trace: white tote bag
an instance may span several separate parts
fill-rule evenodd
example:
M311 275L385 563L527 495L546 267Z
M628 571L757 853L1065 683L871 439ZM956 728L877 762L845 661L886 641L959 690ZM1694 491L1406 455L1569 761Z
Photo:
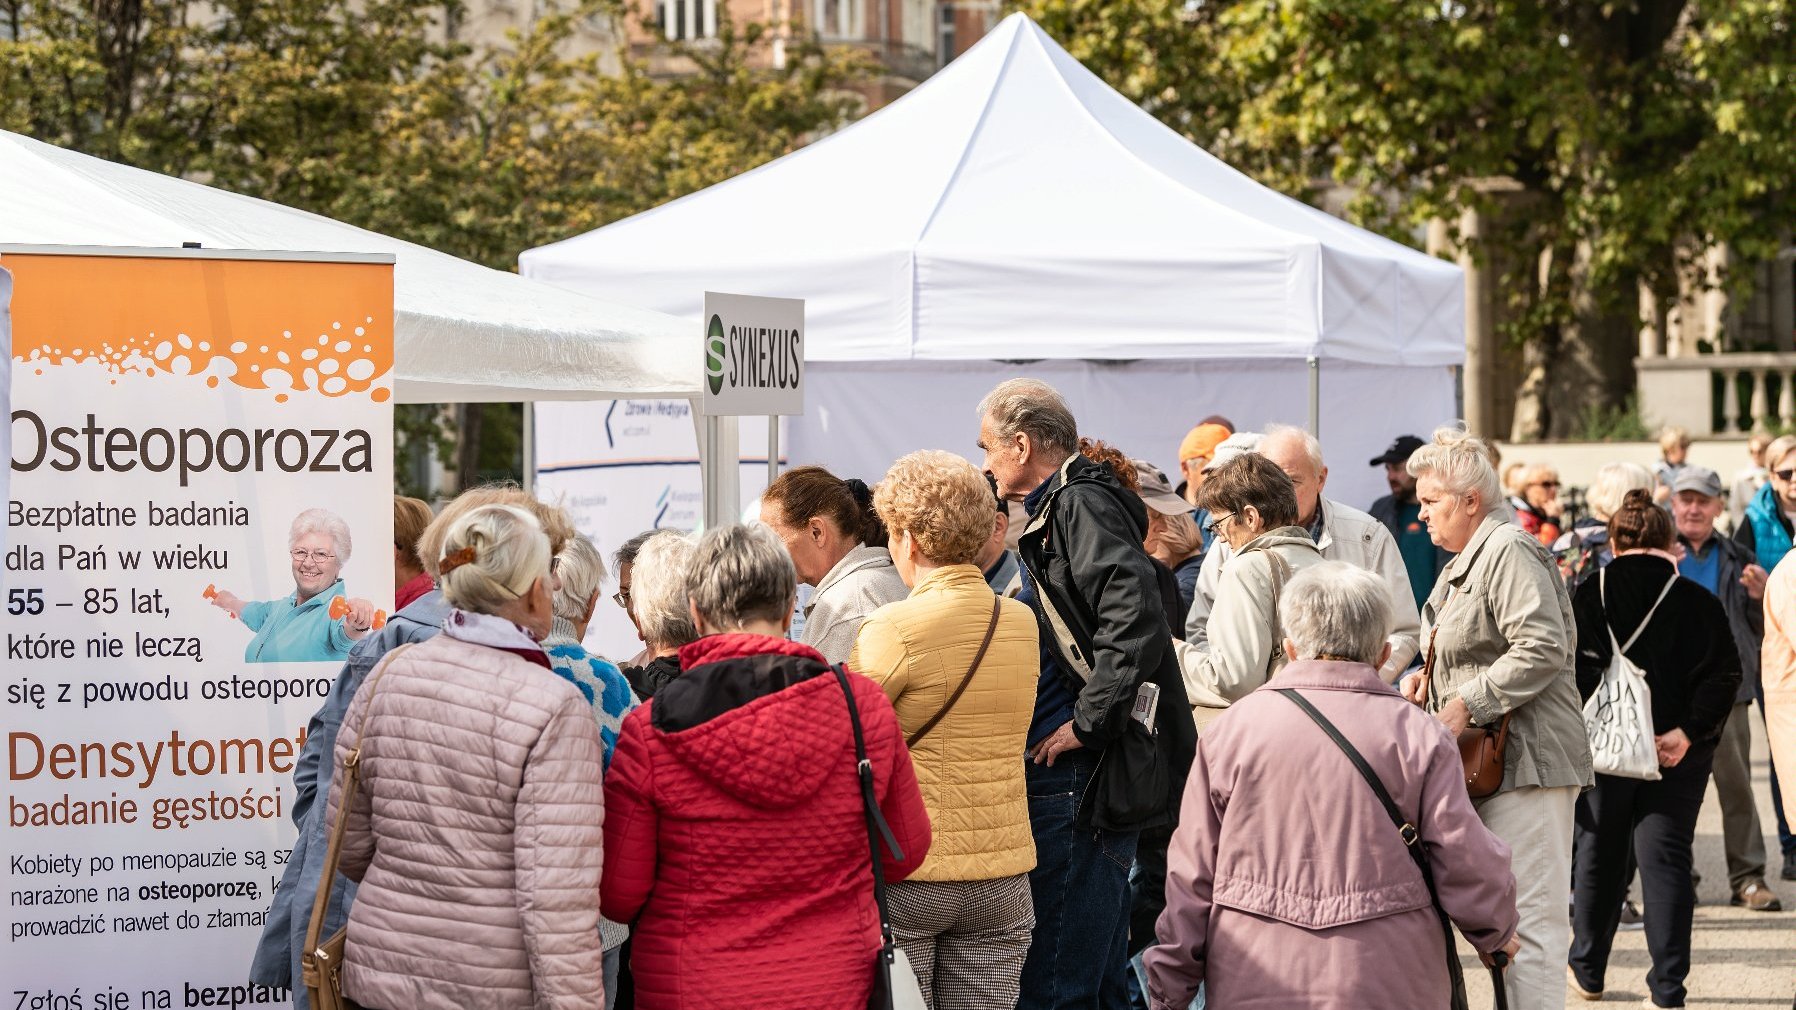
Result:
M1602 774L1655 782L1661 778L1654 734L1650 690L1643 671L1625 655L1650 622L1657 609L1679 577L1675 573L1626 643L1618 644L1606 616L1606 568L1599 573L1599 593L1612 646L1612 657L1597 689L1584 706L1584 718L1589 738L1594 771Z

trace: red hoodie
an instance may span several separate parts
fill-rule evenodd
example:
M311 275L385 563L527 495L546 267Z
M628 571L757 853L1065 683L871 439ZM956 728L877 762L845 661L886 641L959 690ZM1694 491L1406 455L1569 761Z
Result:
M646 1010L680 1010L711 1006L862 1010L868 1001L879 930L851 724L838 680L815 649L768 636L734 634L708 637L681 649L682 675L627 717L605 782L605 853L601 906L607 918L633 926L632 969L638 1006ZM881 808L902 850L902 860L883 852L887 881L901 880L923 862L930 844L930 824L894 712L878 684L850 673Z

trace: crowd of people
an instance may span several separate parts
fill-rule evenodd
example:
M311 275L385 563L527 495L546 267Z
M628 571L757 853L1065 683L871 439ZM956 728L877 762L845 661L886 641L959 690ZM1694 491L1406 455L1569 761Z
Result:
M1672 431L1658 473L1627 463L1601 469L1580 510L1563 506L1551 467L1500 467L1495 448L1457 428L1399 437L1376 459L1392 492L1363 510L1329 497L1323 445L1300 428L1248 432L1210 416L1180 441L1179 478L1087 435L1053 387L1020 378L994 388L969 422L983 465L942 450L909 453L872 484L810 465L785 471L761 495L758 523L632 537L610 559L642 652L617 665L581 645L611 573L561 509L509 485L467 490L432 519L421 501L395 500L396 611L381 628L362 628L295 765L297 840L250 971L255 983L293 989L296 1010L309 1010L301 963L315 944L347 925L339 984L352 1005L369 1008L892 1007L885 976L913 976L924 1007L947 1008L1443 1006L1462 983L1455 934L1505 979L1509 1007L1541 1010L1603 995L1615 931L1644 923L1651 1006L1683 1007L1695 903L1694 826L1711 777L1722 802L1733 902L1775 911L1750 775L1751 705L1763 705L1785 770L1796 752L1796 568L1780 564L1796 530L1796 438L1754 442L1756 472L1736 477L1734 535L1722 534L1731 494ZM1648 686L1654 768L1620 775L1592 748L1591 713L1619 669ZM1783 877L1796 880L1796 848L1779 811Z

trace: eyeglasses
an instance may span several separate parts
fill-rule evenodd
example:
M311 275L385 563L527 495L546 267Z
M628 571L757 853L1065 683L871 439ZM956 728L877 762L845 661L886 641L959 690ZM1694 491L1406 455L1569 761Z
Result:
M1220 528L1227 522L1231 520L1235 517L1236 513L1230 513L1213 520L1205 526L1206 531L1213 537L1220 534Z
M631 595L629 589L623 589L615 593L611 597L616 604L622 608L628 610L631 602Z
M289 552L292 559L296 563L301 563L309 560L317 564L324 564L336 559L336 554L319 550L310 551L299 549L294 549Z
M1538 481L1532 486L1551 489L1558 489L1563 485L1558 481Z
M1778 479L1787 483L1796 480L1796 469L1780 469L1772 472Z

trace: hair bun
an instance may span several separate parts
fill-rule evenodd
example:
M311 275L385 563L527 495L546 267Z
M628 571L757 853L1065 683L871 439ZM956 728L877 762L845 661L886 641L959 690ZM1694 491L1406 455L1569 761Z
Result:
M858 504L865 506L870 504L872 500L872 492L868 485L859 478L849 477L844 482L850 493Z
M1650 493L1640 489L1630 489L1623 497L1622 508L1635 508L1640 509L1656 507Z

